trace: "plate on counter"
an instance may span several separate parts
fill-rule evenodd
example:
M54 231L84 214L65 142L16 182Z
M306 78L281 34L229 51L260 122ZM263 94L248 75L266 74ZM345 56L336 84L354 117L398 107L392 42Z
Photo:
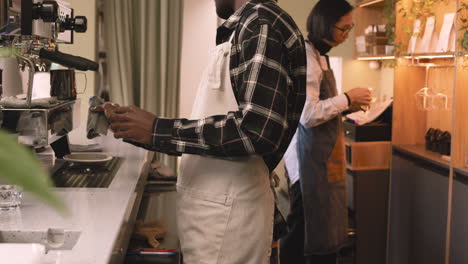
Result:
M104 163L111 160L112 156L106 154L100 153L71 153L73 154L68 154L63 157L64 160L75 163L82 164L97 164Z

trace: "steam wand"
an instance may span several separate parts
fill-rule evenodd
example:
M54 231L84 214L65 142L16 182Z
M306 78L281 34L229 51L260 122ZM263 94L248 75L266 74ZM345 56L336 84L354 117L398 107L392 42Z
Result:
M29 67L28 89L27 92L26 103L28 108L31 108L32 95L33 85L34 76L35 70L35 66L33 62L27 57L21 54L22 53L17 51L19 50L15 48L14 50L14 54L17 58L18 59L23 61L27 63ZM13 42L13 47L16 47L16 43L18 42L18 38L16 36Z

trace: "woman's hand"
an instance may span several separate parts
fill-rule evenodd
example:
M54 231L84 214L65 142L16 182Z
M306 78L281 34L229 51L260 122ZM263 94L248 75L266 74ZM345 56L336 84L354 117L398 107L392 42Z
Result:
M362 107L361 106L361 105L354 103L355 104L351 104L349 107L347 112L352 113L360 111L363 111Z
M346 92L346 93L349 97L351 101L351 105L355 104L368 106L372 101L371 92L369 88L355 88Z

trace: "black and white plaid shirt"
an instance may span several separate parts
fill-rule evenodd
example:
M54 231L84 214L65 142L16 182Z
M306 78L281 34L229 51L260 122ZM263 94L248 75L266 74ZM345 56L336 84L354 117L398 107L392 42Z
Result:
M212 116L199 120L156 118L154 125L152 145L146 148L172 155L179 155L183 153L227 158L254 155L261 155L271 171L276 167L286 150L296 130L304 104L306 95L306 57L303 37L292 18L278 6L274 0L251 0L236 12L217 30L217 45L229 40L230 35L234 32L230 61L230 72L233 89L239 106L239 110L216 116Z

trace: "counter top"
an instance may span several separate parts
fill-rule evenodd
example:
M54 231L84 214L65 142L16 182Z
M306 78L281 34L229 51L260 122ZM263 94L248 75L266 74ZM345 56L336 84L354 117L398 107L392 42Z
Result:
M415 158L441 168L445 170L448 170L450 166L450 162L442 158L442 155L434 152L428 151L426 150L424 145L393 145L393 150L395 150L411 156Z
M468 172L467 168L454 168L454 179L466 185L468 185Z
M21 207L14 211L0 212L0 230L4 231L13 230L46 230L50 228L61 228L66 230L81 231L79 239L72 251L50 251L47 255L47 264L108 264L121 227L127 214L128 208L132 208L137 196L135 190L143 174L142 171L145 167L147 156L147 151L122 142L113 138L111 134L106 137L99 138L97 142L103 145L105 153L125 158L116 174L109 188L56 188L58 196L62 199L69 210L69 215L65 216L59 213L44 203L25 193Z

